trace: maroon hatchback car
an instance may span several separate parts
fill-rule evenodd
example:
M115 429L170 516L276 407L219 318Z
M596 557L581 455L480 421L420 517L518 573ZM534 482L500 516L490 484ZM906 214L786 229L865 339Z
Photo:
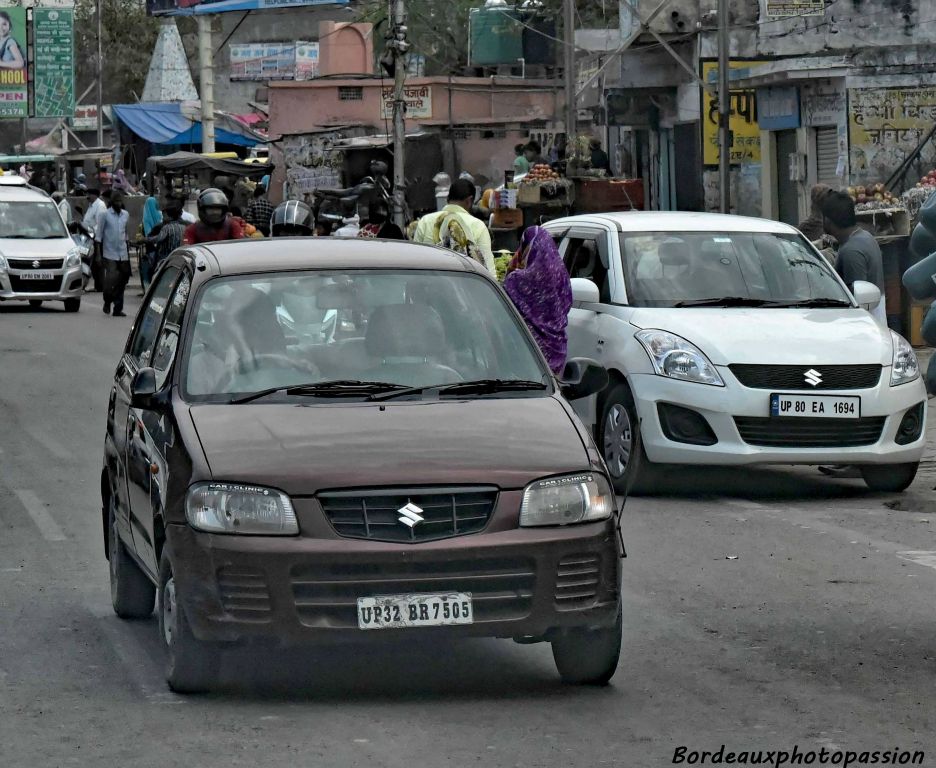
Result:
M620 537L617 505L599 452L566 400L594 393L606 384L607 374L588 360L571 361L557 383L518 314L498 286L477 264L445 250L400 242L280 239L213 244L176 251L153 280L118 366L110 399L101 486L103 528L114 609L121 618L148 616L156 605L171 689L196 692L211 685L225 645L247 642L307 644L369 640L405 635L488 636L550 642L559 672L566 682L606 683L616 671L621 646Z

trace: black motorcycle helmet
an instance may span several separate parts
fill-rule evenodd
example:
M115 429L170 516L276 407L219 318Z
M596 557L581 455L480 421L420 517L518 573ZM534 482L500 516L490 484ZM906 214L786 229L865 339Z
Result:
M312 210L305 202L291 200L282 203L274 209L271 219L271 237L304 236L312 236L314 232L315 217Z
M202 191L197 198L197 207L199 218L204 224L211 226L217 226L224 222L226 216L229 211L229 202L227 197L220 189L214 188L209 188Z

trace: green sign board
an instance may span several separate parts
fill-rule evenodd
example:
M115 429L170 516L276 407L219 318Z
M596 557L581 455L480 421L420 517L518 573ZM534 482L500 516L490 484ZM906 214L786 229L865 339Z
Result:
M73 117L75 106L74 83L74 15L71 9L51 9L35 8L33 12L34 51L33 92L34 117Z
M27 42L26 9L19 7L5 7L0 7L0 118L26 118L28 114Z

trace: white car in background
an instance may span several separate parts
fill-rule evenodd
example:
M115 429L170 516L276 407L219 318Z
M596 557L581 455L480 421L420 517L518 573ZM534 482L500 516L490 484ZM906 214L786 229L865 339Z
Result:
M66 312L79 312L83 288L80 252L68 231L58 207L45 192L29 185L22 177L4 174L0 179L0 301L14 300L27 301L36 308L46 301L62 301Z
M766 220L714 214L633 212L568 217L545 224L556 240L573 281L574 304L569 316L569 357L592 357L610 370L611 384L602 394L577 403L576 410L592 426L618 491L652 489L658 465L857 464L867 485L874 490L902 492L914 479L923 451L927 396L914 350L901 336L879 325L868 311L881 300L879 289L870 283L856 282L853 296L824 258L794 227Z

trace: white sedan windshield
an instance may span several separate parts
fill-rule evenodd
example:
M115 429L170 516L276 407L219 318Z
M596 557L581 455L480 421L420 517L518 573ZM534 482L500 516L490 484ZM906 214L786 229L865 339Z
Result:
M825 300L850 304L851 300L822 256L797 235L761 233L713 232L656 232L652 233L623 233L621 241L629 303L636 306L664 306L689 305L727 297L772 303L799 303Z
M330 382L379 382L406 387L431 387L487 379L543 381L547 374L525 329L511 313L503 297L487 281L469 274L438 272L349 271L345 273L270 273L212 280L198 294L184 374L184 392L195 399L221 399L236 394Z

